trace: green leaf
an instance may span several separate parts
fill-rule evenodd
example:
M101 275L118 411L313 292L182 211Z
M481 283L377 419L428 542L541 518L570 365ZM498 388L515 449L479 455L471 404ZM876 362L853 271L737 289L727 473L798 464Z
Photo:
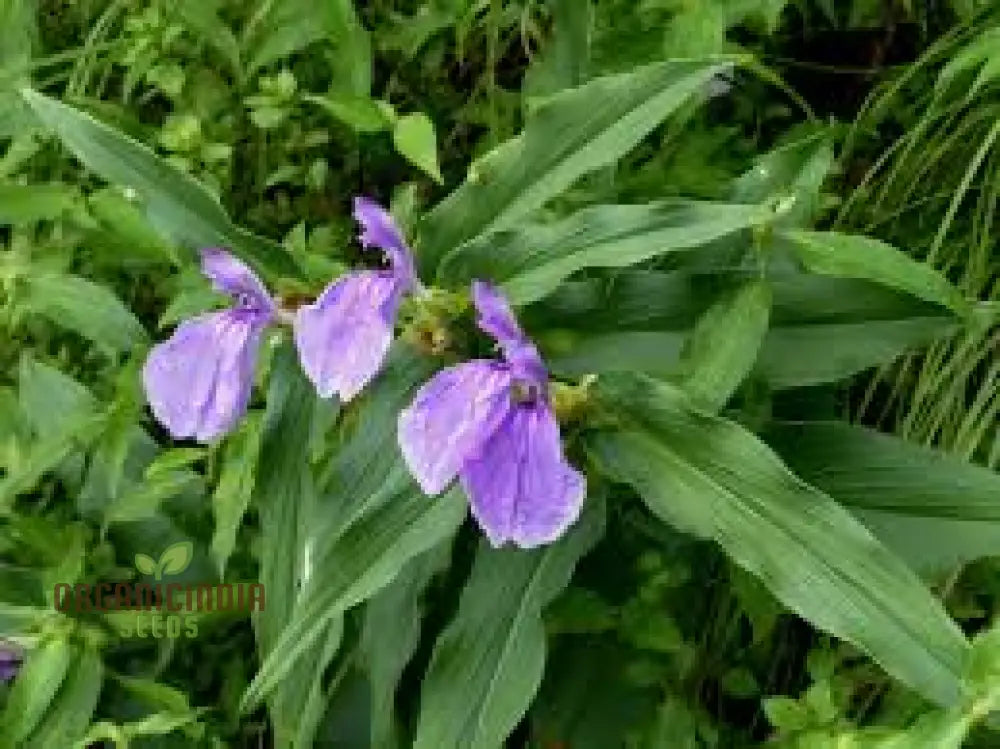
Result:
M314 413L315 391L301 371L293 348L287 343L276 352L272 366L258 467L253 495L260 514L260 580L267 592L267 607L254 621L260 659L265 663L278 654L282 631L292 615L298 593L307 576L305 539L309 515L315 502L314 491L307 458ZM317 664L322 653L314 641L308 645L311 657L287 666L295 667L289 678L269 693L268 707L278 745L286 745L299 733L303 716L302 708L329 660ZM339 620L325 623L316 637L330 632L339 641Z
M462 243L488 233L516 226L518 222L572 185L581 176L617 161L674 111L697 95L711 78L726 66L717 62L693 61L671 61L643 67L628 73L596 79L582 86L555 94L535 110L522 133L473 164L467 181L426 216L420 227L420 263L425 270L434 270L440 258Z
M566 283L550 298L525 310L522 320L538 341L552 371L564 377L614 371L635 371L659 377L676 377L680 372L680 357L688 334L709 300L718 295L719 274L682 272L625 271L615 275L612 283L595 280ZM771 322L756 364L756 374L776 389L832 382L893 359L907 349L926 343L957 328L957 319L944 309L865 281L828 278L795 272L770 276L773 299Z
M767 331L771 304L771 291L769 285L761 280L745 285L734 294L713 305L699 320L681 358L682 386L704 409L715 412L723 407L752 369Z
M463 286L473 279L486 278L501 284L514 305L528 304L544 297L557 288L564 279L580 269L625 267L671 252L694 249L762 221L771 213L761 206L690 201L677 199L641 205L604 205L585 209L557 223L532 225L498 232L465 244L444 257L438 270L438 282L452 286Z
M422 598L433 576L448 564L450 550L445 543L411 560L394 580L370 599L365 607L360 646L371 691L371 744L375 747L389 747L397 745L394 709L396 690L405 667L416 651L421 630L423 609Z
M829 497L795 477L765 444L736 424L697 410L680 389L644 378L626 375L600 378L594 390L599 400L620 425L618 429L598 432L589 441L590 451L606 475L633 486L655 515L685 531L717 541L735 562L758 577L781 602L817 627L859 647L895 677L932 701L945 705L954 704L959 694L959 676L969 647L961 631L909 568L877 541L852 515Z
M910 443L898 437L839 422L809 422L768 427L767 439L799 476L826 492L850 509L888 546L921 573L943 573L981 557L995 555L1000 547L1000 474L942 452Z
M298 267L280 245L252 235L234 226L214 195L188 174L179 170L154 154L152 150L113 128L74 108L29 89L22 89L22 95L43 123L54 131L68 148L89 168L107 180L133 193L155 227L176 242L192 249L213 246L225 246L252 264L266 276L299 276Z
M239 44L230 26L219 17L222 4L221 0L180 0L173 7L188 29L206 44L214 48L229 65L232 72L238 77L242 74Z
M145 575L155 575L157 566L156 561L146 554L141 553L137 553L134 558L134 562L138 571Z
M437 641L423 686L414 749L442 749L501 746L525 713L541 683L546 655L546 641L541 612L568 584L577 563L601 537L604 525L604 506L600 496L592 493L587 499L582 517L561 540L537 550L493 549L483 540L470 578L463 591L456 616Z
M345 611L367 599L391 582L409 560L451 536L464 518L466 510L465 500L458 489L453 489L438 497L428 498L408 481L402 487L383 493L384 498L375 509L355 522L315 560L315 571L301 595L293 614L244 695L242 705L244 710L251 709L283 680L296 663L318 639L327 625Z
M873 238L829 232L785 231L780 235L789 241L796 256L812 273L872 281L908 293L919 299L946 307L963 317L971 315L971 307L959 290L931 266L913 259L892 246Z
M134 345L148 341L146 332L142 325L114 294L106 288L81 277L65 275L33 275L27 279L26 306L32 311L91 340L104 350L120 352L129 351Z
M104 510L104 524L125 523L154 517L163 502L191 490L201 490L203 482L201 475L189 470L183 469L160 472L150 478L134 484L106 504Z
M251 20L253 35L244 41L244 49L254 50L247 67L247 76L253 75L261 68L283 59L290 55L323 38L326 32L323 26L318 5L308 0L286 0L285 2L271 3L261 7L265 10Z
M244 514L250 503L253 489L261 439L261 420L251 413L236 433L227 440L220 477L212 498L212 504L215 524L211 545L211 553L220 571L220 576L224 577L226 564L235 546L237 534Z
M0 734L14 745L27 739L39 724L63 683L72 660L72 650L67 641L59 638L50 638L42 641L31 651L14 682L6 701L6 707L0 718Z
M24 225L46 220L55 220L74 208L79 198L79 191L75 188L60 183L46 184L20 185L16 184L0 184L0 225Z
M334 92L322 96L308 95L302 98L318 105L332 116L358 133L380 132L389 129L392 125L393 119L388 115L392 113L391 105L368 98ZM434 155L436 165L436 150Z
M427 115L419 112L401 116L396 121L393 131L393 141L397 152L440 184L443 182L437 155L437 143L434 125Z
M62 426L79 418L97 414L98 403L92 393L80 382L51 365L38 361L26 355L20 361L18 371L18 395L21 412L32 430L39 435L50 434Z
M776 225L809 227L821 212L821 189L834 163L833 132L829 125L803 127L804 135L796 129L795 136L755 160L754 166L734 182L730 196L733 200L745 203L760 203L770 200L783 201L791 196L795 202L773 221Z
M74 656L66 678L41 723L24 746L31 749L47 749L73 746L85 736L97 706L103 682L104 670L100 654L90 647Z

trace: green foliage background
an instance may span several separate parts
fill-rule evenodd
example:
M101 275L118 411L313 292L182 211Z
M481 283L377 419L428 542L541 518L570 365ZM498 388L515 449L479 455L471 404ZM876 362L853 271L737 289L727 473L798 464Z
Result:
M988 0L703 0L79 0L0 0L0 636L26 656L18 678L0 688L0 747L405 747L923 749L995 747L1000 693L1000 476L1000 309L994 225L999 191L1000 8ZM211 446L172 443L146 409L138 372L150 346L185 317L226 304L197 272L196 249L223 245L251 263L285 301L307 300L360 259L349 202L360 193L383 200L411 236L430 300L408 309L385 371L363 396L345 407L315 398L282 331L268 334L250 413L234 434ZM396 415L437 367L486 350L471 324L466 288L473 277L500 282L550 365L567 451L589 477L584 516L561 541L535 551L490 548L470 523L460 488L427 499L408 476L396 450ZM139 637L133 612L57 612L53 585L140 581L152 570L179 582L264 583L267 609L257 614L201 612L195 638Z

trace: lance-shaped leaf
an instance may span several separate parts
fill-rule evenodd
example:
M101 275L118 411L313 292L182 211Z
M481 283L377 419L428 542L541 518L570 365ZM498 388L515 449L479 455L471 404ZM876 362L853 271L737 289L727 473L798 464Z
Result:
M134 345L147 340L147 334L142 325L121 301L107 288L81 277L57 274L37 274L28 278L25 303L28 309L91 340L103 350L114 352L128 351Z
M958 320L945 309L869 282L790 273L773 275L769 280L773 298L771 321L756 363L757 374L775 389L835 381L893 359L907 349L925 343L960 326ZM597 279L567 283L549 298L526 309L524 323L536 336L553 372L566 376L614 371L636 371L658 377L682 375L681 355L687 335L712 297L718 295L719 274L680 272L623 271L610 284Z
M867 280L906 292L919 299L944 306L963 316L971 314L971 306L956 287L930 265L915 260L896 248L879 240L867 237L830 232L786 231L781 236L789 241L795 255L810 272L826 275Z
M194 249L213 246L229 247L267 276L298 276L299 272L290 255L276 243L255 236L233 225L216 197L194 178L160 158L152 150L121 132L72 107L30 89L23 89L21 94L37 115L86 166L110 182L130 191L145 209L148 218L160 231L179 244Z
M994 556L1000 548L1000 474L980 466L973 465L946 453L908 442L898 437L840 422L809 422L773 425L767 429L766 438L799 476L825 491L849 508L884 542L919 572L932 574L952 571L956 566L986 556Z
M375 509L353 524L325 550L318 554L309 584L303 591L291 616L243 697L243 710L251 709L280 684L299 661L318 640L329 623L350 608L366 600L391 582L409 560L452 535L461 523L466 511L466 502L457 487L437 498L427 498L409 480L392 491L386 490L384 498Z
M425 269L433 271L443 254L480 235L510 227L573 184L580 176L617 161L674 111L697 95L714 75L726 67L718 61L668 61L643 67L627 73L595 79L580 87L556 93L533 112L522 133L473 164L466 182L427 215L420 226L420 262Z
M260 515L261 537L261 557L260 580L266 591L266 606L255 619L258 648L262 660L273 656L282 631L294 608L298 590L309 574L304 532L314 501L308 454L314 411L315 393L299 366L291 346L286 344L276 352L268 394L268 402L254 494ZM300 731L303 705L337 648L322 648L323 633L334 634L339 642L339 620L327 620L309 649L311 657L296 663L290 678L269 694L268 706L278 745L288 744Z
M66 677L40 724L24 746L31 749L47 749L51 747L75 746L86 734L98 702L103 682L103 664L100 656L94 649L88 648L74 655Z
M394 708L396 692L405 667L413 656L419 643L424 608L422 599L433 576L446 567L450 558L450 547L446 544L442 544L410 561L393 581L369 600L365 607L360 643L360 653L363 660L371 697L370 737L373 747L398 747L397 724Z
M699 320L682 354L680 363L684 388L702 407L714 412L723 407L752 369L767 331L771 304L771 289L764 281L754 281L740 288L736 293L717 302Z
M505 230L462 245L443 259L437 275L442 285L461 286L477 278L487 278L502 284L513 305L528 304L550 294L569 275L584 268L629 266L666 253L693 249L762 221L770 215L770 211L762 206L676 199L641 205L603 205L585 209L560 222Z
M606 475L633 486L655 515L687 532L716 541L735 562L758 577L781 602L820 629L855 644L880 664L887 672L931 700L947 706L959 697L961 671L969 646L961 631L912 571L836 501L796 477L766 445L737 424L696 409L685 394L675 387L637 376L600 377L595 390L610 419L618 419L618 426L591 435L590 451Z
M470 579L464 589L456 617L438 639L423 687L414 749L450 749L501 746L526 711L540 685L545 663L546 644L541 611L565 588L579 559L597 542L604 528L604 507L600 496L588 496L582 518L562 539L548 546L530 551L491 548L485 541L481 544Z
M29 653L8 695L4 712L0 716L0 736L16 745L27 739L42 719L63 683L72 660L72 649L66 640L54 637L43 641Z

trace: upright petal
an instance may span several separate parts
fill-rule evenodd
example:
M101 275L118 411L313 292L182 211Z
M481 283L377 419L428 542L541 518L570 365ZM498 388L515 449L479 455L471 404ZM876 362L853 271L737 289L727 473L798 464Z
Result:
M405 249L407 245L403 236L391 215L376 202L366 197L355 197L353 215L355 219L361 226L359 240L364 248L376 247L384 250L397 249Z
M512 379L508 369L499 363L487 360L474 360L442 370L420 388L412 404L400 414L398 432L399 443L406 463L425 493L433 495L442 491L458 473L462 466L491 436L510 408Z
M353 216L361 226L359 241L364 248L376 247L386 252L394 274L402 287L408 289L416 282L416 273L411 252L402 233L389 213L374 201L365 197L355 197Z
M477 321L480 329L492 336L499 344L505 359L512 367L517 378L529 381L538 385L544 385L547 380L547 371L535 345L526 337L520 328L512 311L503 295L491 284L477 280L472 283L473 302L479 315Z
M492 336L505 350L509 346L523 343L526 339L508 303L502 294L491 284L483 281L475 280L472 284L472 292L473 302L478 314L477 322L480 329Z
M209 248L201 250L201 272L212 281L216 290L231 295L239 308L250 309L269 314L273 312L274 306L273 300L262 282L250 267L231 254L219 248Z
M236 309L202 315L182 323L170 338L152 349L143 368L143 379L147 398L154 415L175 438L194 438L202 442L209 442L230 430L246 411L252 386L254 367L263 327L256 316Z
M461 473L462 484L469 497L473 515L494 547L510 541L520 548L530 548L552 542L563 534L578 518L585 493L585 477L566 462L555 417L549 406L543 402L516 405L478 454L465 465Z
M393 339L393 329L400 296L399 284L391 274L377 271L364 271L345 275L330 285L314 303L298 308L294 324L294 335L303 368L321 396L327 398L336 393L344 403L357 395L374 377L380 369Z

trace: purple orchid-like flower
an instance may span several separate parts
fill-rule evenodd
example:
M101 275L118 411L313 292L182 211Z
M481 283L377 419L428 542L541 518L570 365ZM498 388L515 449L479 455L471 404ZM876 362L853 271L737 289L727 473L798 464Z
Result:
M549 398L547 371L534 344L523 334L504 298L491 285L478 281L473 284L473 300L478 313L478 325L498 342L503 360L474 360L442 370L419 390L412 404L399 417L399 442L406 462L424 492L438 495L457 475L469 498L473 516L495 547L511 541L520 548L529 548L555 541L578 518L585 493L585 477L565 461L558 426Z
M328 398L335 394L345 403L356 396L378 373L391 345L396 317L404 295L416 286L417 281L411 252L390 214L373 201L359 196L354 202L354 216L361 226L360 243L365 248L379 248L386 254L388 268L347 273L330 284L313 303L300 307L297 311L294 326L295 338L303 368L321 397Z
M7 682L14 678L19 671L23 658L22 654L19 649L0 641L0 682Z
M247 265L222 249L206 249L201 251L201 269L217 289L233 297L234 305L224 310L206 313L181 323L170 338L152 348L143 370L143 380L148 401L154 415L174 438L194 438L201 442L210 442L230 430L247 410L260 340L264 330L277 314L276 305L261 281Z

